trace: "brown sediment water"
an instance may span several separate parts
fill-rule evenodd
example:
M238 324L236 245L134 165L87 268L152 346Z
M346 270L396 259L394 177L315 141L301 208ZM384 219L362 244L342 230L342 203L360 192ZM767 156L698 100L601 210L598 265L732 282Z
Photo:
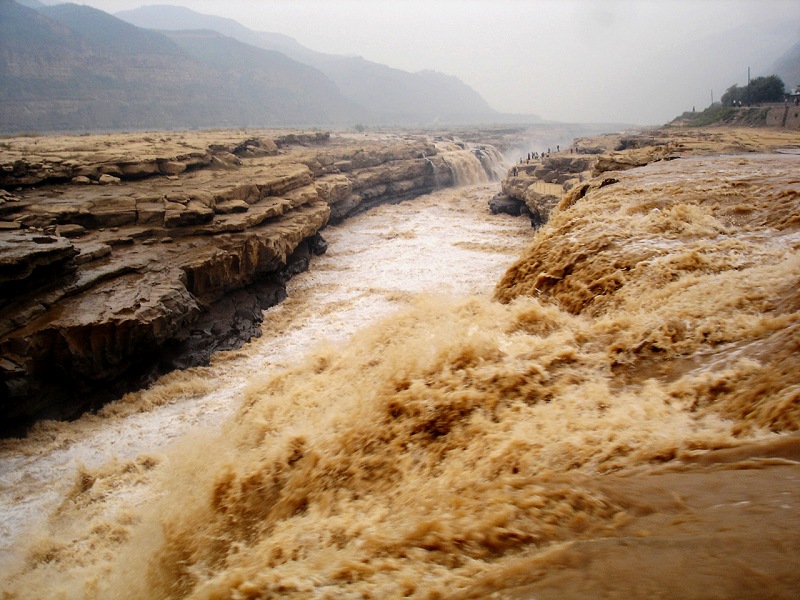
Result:
M459 296L474 293L491 295L492 286L531 236L527 221L488 214L486 200L495 193L495 185L481 185L444 191L397 206L383 206L324 231L330 246L327 255L315 258L310 272L300 274L289 282L289 299L265 313L264 335L238 351L217 355L211 367L172 373L153 386L72 423L43 423L27 439L0 441L0 502L3 514L0 525L0 561L10 569L21 557L10 548L51 539L49 517L69 495L75 481L92 481L92 500L73 513L81 528L96 518L134 511L148 497L164 448L188 430L217 427L241 400L242 390L251 378L295 364L313 347L324 342L341 343L359 329L407 304L416 295L432 289ZM70 536L60 527L61 538Z
M604 598L794 598L798 597L797 552L800 547L795 535L800 525L797 497L800 480L800 439L792 435L781 449L770 443L746 445L735 458L718 451L707 454L708 464L702 467L655 469L651 472L591 479L583 484L625 506L627 521L610 536L591 538L552 546L548 550L519 558L474 582L466 591L454 594L454 598L504 597L509 599Z
M2 585L7 597L146 598L792 598L800 594L797 530L800 523L800 363L800 159L794 155L752 155L683 158L617 174L618 182L565 201L523 252L524 223L485 213L489 186L437 193L415 202L381 209L330 231L331 252L294 283L288 302L266 313L265 337L205 368L176 375L80 424L44 427L31 439L3 446L4 466L30 470L39 482L3 479L4 505L23 513L40 486L52 485L51 497L38 501L49 515L12 548ZM132 432L138 421L162 422L187 421L190 433L165 450L161 438L176 434L171 425L137 437L151 440L116 452L106 432ZM82 448L94 461L75 472L69 449ZM347 264L364 267L348 284ZM492 294L492 284L521 251Z

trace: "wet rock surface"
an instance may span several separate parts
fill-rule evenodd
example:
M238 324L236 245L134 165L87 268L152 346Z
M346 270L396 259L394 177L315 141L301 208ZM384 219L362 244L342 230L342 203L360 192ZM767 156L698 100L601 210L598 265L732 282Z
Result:
M18 433L36 418L70 418L172 369L204 364L216 350L234 348L260 333L261 311L285 298L285 283L293 274L306 269L312 255L324 252L327 245L318 232L327 224L384 202L398 202L457 182L456 157L479 164L464 145L441 152L425 136L364 139L320 133L174 132L155 134L10 139L3 144L0 167L0 279L0 433Z
M528 216L534 228L544 224L568 192L573 200L586 194L589 189L610 185L617 180L612 174L661 161L667 161L689 156L750 152L784 152L796 146L796 138L790 133L774 129L744 130L733 128L708 128L704 129L666 129L633 133L611 134L575 139L571 146L557 152L547 152L532 158L523 158L507 172L502 182L502 192L488 203L492 212ZM607 172L609 176L591 182Z

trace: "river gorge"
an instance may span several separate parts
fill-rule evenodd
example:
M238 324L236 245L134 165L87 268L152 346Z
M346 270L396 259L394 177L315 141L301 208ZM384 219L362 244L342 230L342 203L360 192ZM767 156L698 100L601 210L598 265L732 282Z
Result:
M90 160L77 148L36 148L38 160L9 159L3 210L9 234L58 252L28 268L5 268L5 289L24 289L24 302L5 294L3 348L6 414L24 424L71 399L43 368L67 357L80 376L66 388L113 400L69 421L44 420L0 445L2 589L6 598L517 598L684 597L793 598L800 590L796 566L800 520L800 364L800 177L800 136L788 131L711 129L662 131L579 139L539 160L503 165L495 135L482 142L461 136L329 136L314 133L168 140L135 135L142 159L134 164L114 156L116 140ZM69 352L45 352L55 333ZM121 395L130 377L151 383ZM148 327L145 335L130 325L130 314ZM511 204L520 218L494 209Z

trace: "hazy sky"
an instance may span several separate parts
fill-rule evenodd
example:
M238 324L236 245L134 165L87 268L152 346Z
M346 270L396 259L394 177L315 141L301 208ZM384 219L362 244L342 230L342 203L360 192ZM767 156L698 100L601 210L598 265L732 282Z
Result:
M235 19L255 30L285 33L311 49L328 53L354 55L409 71L431 69L457 76L478 91L497 111L535 114L549 120L661 124L694 106L700 111L733 84L745 85L749 65L753 76L762 75L776 57L800 39L800 3L796 0L77 0L111 13L148 4L182 5L196 11ZM743 44L737 36L743 26L763 29L763 44Z

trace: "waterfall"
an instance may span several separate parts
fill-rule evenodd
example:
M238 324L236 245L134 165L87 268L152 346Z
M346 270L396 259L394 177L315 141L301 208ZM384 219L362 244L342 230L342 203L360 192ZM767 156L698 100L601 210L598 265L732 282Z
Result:
M429 169L429 174L433 176L435 181L437 174L437 168L434 162L428 157L423 157L427 165L428 171Z
M502 153L493 146L489 145L483 145L472 151L480 161L490 181L496 181L500 180L504 177L508 167Z
M452 174L452 183L457 186L484 183L501 179L506 169L502 155L495 147L486 145L474 146L462 142L456 143L452 142L436 143L440 155Z
M442 157L452 174L453 184L457 186L464 185L468 185L488 182L489 178L481 163L472 152L466 150L443 152Z

